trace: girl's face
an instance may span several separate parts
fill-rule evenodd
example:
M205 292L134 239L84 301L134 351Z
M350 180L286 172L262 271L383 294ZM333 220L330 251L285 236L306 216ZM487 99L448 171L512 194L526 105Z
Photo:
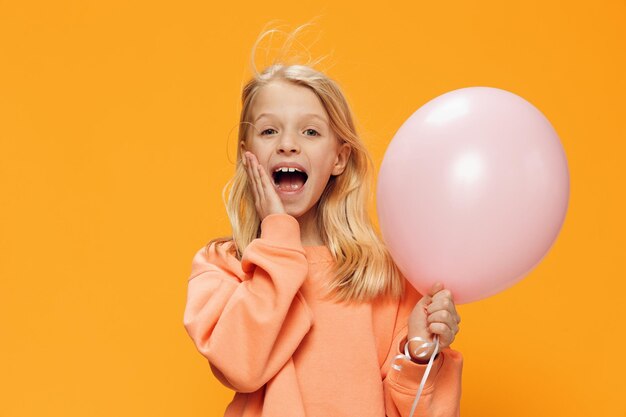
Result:
M242 156L246 150L253 153L272 180L288 214L298 218L315 206L324 190L331 175L340 175L345 168L351 149L349 144L345 143L340 144L329 126L329 118L320 100L309 88L281 80L275 80L261 88L256 97L252 110L251 121L254 126L246 142L241 142ZM282 172L285 168L291 168L293 172Z

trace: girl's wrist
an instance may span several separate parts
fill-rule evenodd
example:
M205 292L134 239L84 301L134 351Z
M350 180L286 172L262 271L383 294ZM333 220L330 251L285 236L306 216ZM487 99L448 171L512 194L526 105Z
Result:
M408 352L409 357L412 362L420 364L428 364L433 353L434 345L432 345L429 347L424 347L424 340L416 340L408 341L412 338L407 338L405 344L404 348L401 350L404 352ZM440 352L438 352L435 358L436 359Z
M412 362L419 364L428 364L432 355L429 355L425 357L419 358L414 358L410 353L410 358ZM436 360L439 353L438 353L435 357Z

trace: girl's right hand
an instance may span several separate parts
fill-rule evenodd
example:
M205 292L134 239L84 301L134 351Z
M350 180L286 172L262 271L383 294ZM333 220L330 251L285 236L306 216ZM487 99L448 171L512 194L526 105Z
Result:
M281 213L286 214L283 204L274 187L272 180L259 163L255 155L248 151L245 151L242 161L247 172L249 181L252 189L256 209L261 221L268 215Z

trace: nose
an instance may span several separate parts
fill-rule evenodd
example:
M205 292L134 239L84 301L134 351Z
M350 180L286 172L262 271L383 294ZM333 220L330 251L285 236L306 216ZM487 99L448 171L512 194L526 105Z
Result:
M282 135L278 143L277 149L278 153L284 154L285 153L299 153L300 149L296 141L291 134L287 133Z

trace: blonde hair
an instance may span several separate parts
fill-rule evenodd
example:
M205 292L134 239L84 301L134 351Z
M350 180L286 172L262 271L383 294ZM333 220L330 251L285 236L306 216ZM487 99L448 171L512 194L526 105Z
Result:
M381 239L375 230L367 211L371 196L370 192L372 181L373 164L369 154L356 131L350 108L339 86L325 74L312 68L312 64L297 64L287 65L281 62L275 62L259 73L254 66L254 50L262 38L275 30L263 31L255 43L251 60L254 75L242 89L242 105L237 143L245 142L249 135L252 124L250 120L255 98L262 87L275 80L281 80L309 88L319 98L329 117L331 128L340 142L348 143L352 148L344 173L331 177L319 200L316 221L323 242L329 249L335 261L333 270L334 278L327 283L327 296L337 301L353 302L370 301L380 296L390 296L396 299L401 298L405 288L404 280ZM226 205L233 232L233 237L213 239L207 246L214 242L219 244L229 241L235 241L231 248L239 261L243 251L253 239L260 237L260 221L249 186L246 171L241 162L241 149L237 146L236 173L223 190L225 195L227 187L232 184ZM301 29L304 25L291 34L290 39Z

